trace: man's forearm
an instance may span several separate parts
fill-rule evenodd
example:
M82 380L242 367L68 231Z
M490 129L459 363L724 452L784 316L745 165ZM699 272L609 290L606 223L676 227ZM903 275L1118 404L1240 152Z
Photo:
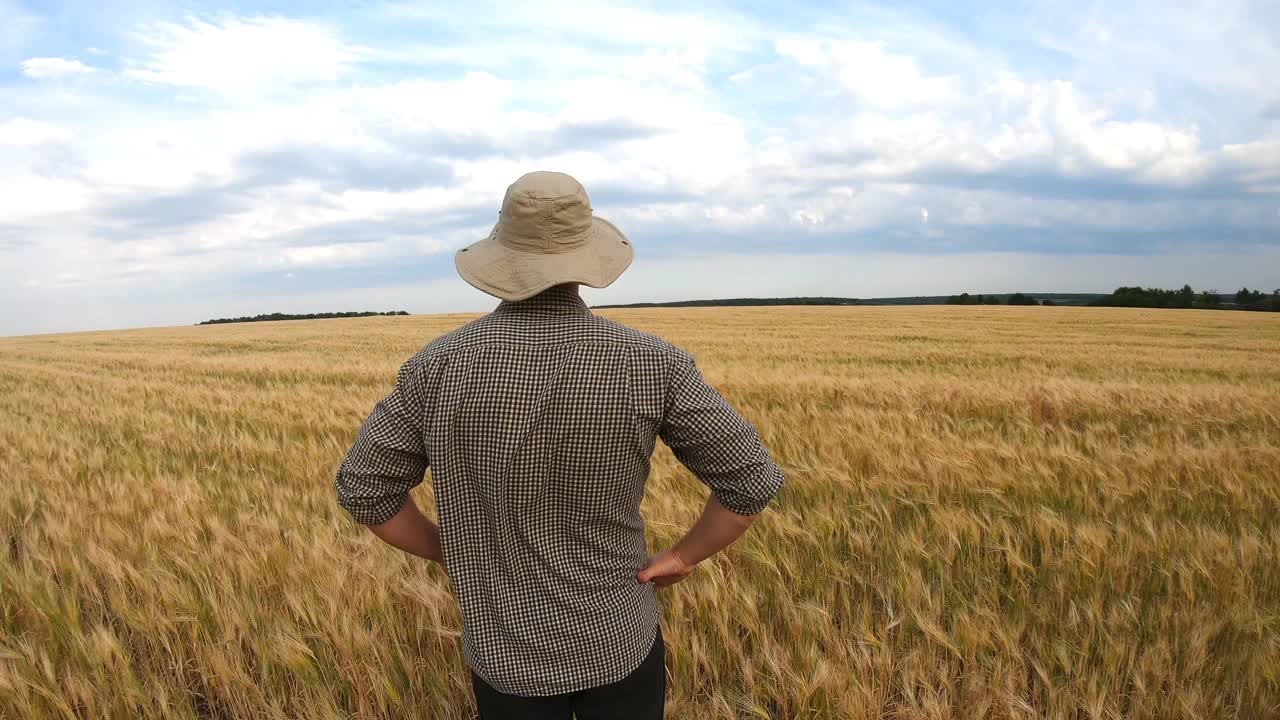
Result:
M745 516L728 509L717 500L713 494L709 496L703 511L693 527L688 532L670 551L675 554L688 566L693 566L722 550L740 537L754 521L755 516Z
M438 525L423 516L410 496L398 513L389 520L379 525L369 525L369 529L383 541L403 551L428 559L443 563L443 558Z

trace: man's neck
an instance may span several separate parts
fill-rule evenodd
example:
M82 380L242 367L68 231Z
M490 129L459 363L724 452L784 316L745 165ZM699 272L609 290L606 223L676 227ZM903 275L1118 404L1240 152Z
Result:
M578 283L566 283L553 286L527 299L518 301L503 300L495 310L501 312L544 312L559 313L590 312L580 295Z

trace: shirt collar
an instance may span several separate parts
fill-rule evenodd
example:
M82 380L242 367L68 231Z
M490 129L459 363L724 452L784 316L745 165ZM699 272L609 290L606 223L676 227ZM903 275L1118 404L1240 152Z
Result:
M557 285L524 300L518 301L502 300L494 311L495 313L510 314L536 313L541 314L591 314L590 310L578 293L576 286L568 285Z

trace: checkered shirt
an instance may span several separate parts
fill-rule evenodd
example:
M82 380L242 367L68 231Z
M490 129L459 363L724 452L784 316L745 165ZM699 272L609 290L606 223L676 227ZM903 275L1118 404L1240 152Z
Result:
M658 338L592 314L572 286L556 286L528 300L502 303L492 312L430 342L400 368L393 390L373 408L335 476L338 501L359 524L381 524L397 514L430 465L445 563L463 618L462 649L467 666L493 687L510 695L543 696L594 687L622 679L643 660L655 637L659 615L653 583L639 583L634 576L648 556L640 507L657 437L724 505L739 514L758 514L783 485L783 475L755 431L702 377L690 354Z

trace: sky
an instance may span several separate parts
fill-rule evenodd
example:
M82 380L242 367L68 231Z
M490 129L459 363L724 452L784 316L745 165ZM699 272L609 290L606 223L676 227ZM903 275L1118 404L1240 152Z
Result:
M456 276L454 251L489 234L507 185L529 170L567 171L586 185L594 209L632 238L636 261L613 286L582 291L591 304L725 297L886 296L989 292L1107 292L1121 285L1280 288L1280 3L1210 0L851 3L686 3L344 2L192 4L152 0L54 4L0 0L0 335L194 323L209 318L263 313L401 309L416 313L489 311L497 302Z

